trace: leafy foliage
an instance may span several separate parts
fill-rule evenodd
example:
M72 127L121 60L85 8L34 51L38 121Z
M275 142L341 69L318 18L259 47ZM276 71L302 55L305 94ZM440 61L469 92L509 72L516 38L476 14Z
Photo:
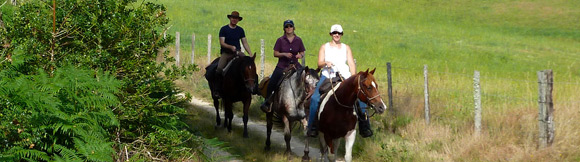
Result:
M6 147L0 151L3 158L11 159L71 161L111 161L111 157L124 161L128 158L133 160L144 159L148 161L175 158L179 155L192 156L203 142L185 130L186 126L180 119L180 115L185 113L184 109L175 105L190 99L190 95L178 96L181 91L174 85L173 81L198 69L196 65L181 67L171 64L174 59L166 53L161 53L167 62L156 62L159 49L166 47L173 38L161 36L168 22L163 5L133 0L104 0L100 1L82 0L35 0L24 2L15 8L13 13L2 18L6 24L2 34L11 41L12 47L2 49L2 58L13 55L14 62L2 61L0 68L4 76L1 88L6 89L0 93L7 102L2 107L4 121L17 120L19 124L2 122L2 126L7 128L3 138ZM30 117L24 119L18 114L26 114ZM75 68L91 70L74 71ZM11 80L4 80L9 77L17 79ZM110 156L115 151L118 156ZM112 74L106 76L100 73Z
M118 121L113 113L109 108L119 106L120 102L114 95L122 83L110 75L98 74L93 75L91 71L75 69L69 66L56 71L53 77L49 77L46 73L40 72L36 75L20 75L11 80L5 73L1 73L0 88L0 98L3 102L0 117L1 124L0 143L3 147L0 151L1 161L16 161L20 159L51 161L60 159L67 161L75 159L85 161L110 161L114 151L112 147L111 136L107 130L113 129L119 125Z

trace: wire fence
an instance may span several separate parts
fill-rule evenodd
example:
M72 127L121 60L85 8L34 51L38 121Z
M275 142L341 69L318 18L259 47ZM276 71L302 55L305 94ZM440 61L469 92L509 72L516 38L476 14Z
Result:
M363 63L368 67L377 67L377 69L385 68L390 74L375 74L375 78L380 78L379 84L383 84L387 82L392 88L388 89L389 93L389 100L390 110L394 107L404 107L410 104L416 107L430 107L435 110L460 111L475 109L482 104L484 109L487 107L506 107L513 106L534 107L538 105L542 105L542 94L542 81L535 79L531 80L516 78L480 75L479 72L467 73L445 71L441 71L437 69L428 69L426 64L423 68L397 65L391 66L386 63L382 65ZM549 84L554 86L556 90L554 94L556 97L553 102L550 95L550 101L557 105L578 105L580 102L580 97L574 93L580 90L580 82L558 82L550 81ZM264 41L262 38L260 52L260 72L259 76L264 77L265 60ZM181 66L180 59L179 49L180 43L180 34L176 32L176 64ZM207 65L209 65L211 58L211 41L212 37L209 33L208 39ZM192 49L190 63L194 63L195 54L194 50L195 44L195 33L192 36ZM315 54L305 53L310 58L317 58ZM576 58L570 58L562 55L562 59L578 59ZM474 103L479 98L483 102L478 105L477 101ZM301 64L305 63L304 57ZM396 92L391 95L391 91ZM429 110L424 111L428 114ZM425 100L424 104L421 98Z

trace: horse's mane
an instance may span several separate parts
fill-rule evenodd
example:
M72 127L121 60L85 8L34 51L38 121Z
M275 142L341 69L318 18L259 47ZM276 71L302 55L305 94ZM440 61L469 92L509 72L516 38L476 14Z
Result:
M243 68L238 68L240 67L247 66L245 65L253 63L253 59L249 56L240 56L235 59L230 66L227 73L231 74L234 74L229 76L233 77L237 79L241 79L242 78L242 74L241 72ZM229 74L225 74L227 75Z

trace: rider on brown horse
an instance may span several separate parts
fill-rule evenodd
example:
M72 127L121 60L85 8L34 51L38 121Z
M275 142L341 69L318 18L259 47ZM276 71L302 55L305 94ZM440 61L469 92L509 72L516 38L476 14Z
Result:
M217 74L216 79L217 85L218 85L212 94L219 98L220 96L219 92L221 91L223 79L223 70L226 65L235 55L244 56L246 55L241 51L240 39L242 41L243 45L246 50L250 55L252 54L246 38L244 29L236 24L243 19L237 11L233 11L230 15L226 15L230 21L229 23L221 28L219 34L219 39L221 48L220 51L221 55L219 61L216 71Z

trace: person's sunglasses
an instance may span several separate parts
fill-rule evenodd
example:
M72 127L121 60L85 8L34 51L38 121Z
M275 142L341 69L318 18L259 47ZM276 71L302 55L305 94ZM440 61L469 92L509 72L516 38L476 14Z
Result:
M289 25L285 26L285 28L293 28L293 26L292 25Z
M334 34L343 35L343 33L341 32L335 32L337 31L333 32L332 31L331 35L336 35Z

